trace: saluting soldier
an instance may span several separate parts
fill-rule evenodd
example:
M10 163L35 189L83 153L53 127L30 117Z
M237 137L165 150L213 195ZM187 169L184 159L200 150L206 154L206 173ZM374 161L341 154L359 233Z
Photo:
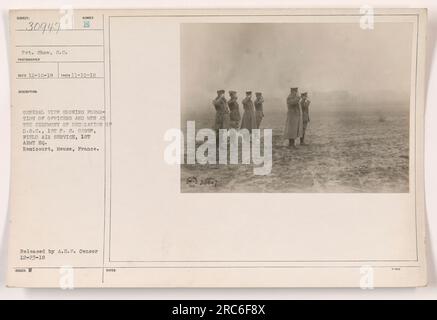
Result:
M252 91L246 91L246 97L244 98L242 102L244 111L241 124L241 129L247 129L251 134L252 130L252 129L256 128L256 123L254 105L252 99L251 100L252 95Z
M296 139L302 137L303 129L302 117L300 107L300 98L298 94L298 88L291 88L290 93L286 100L287 104L287 117L284 134L284 138L289 140L289 146L292 148L296 148Z
M213 104L216 110L215 123L214 129L217 131L223 128L224 122L224 117L226 106L226 100L224 96L225 90L217 90L217 97L213 100Z
M238 97L237 96L237 92L235 91L229 91L230 100L228 101L228 105L230 112L230 128L238 129L240 123L241 117L239 109L239 105L237 101Z
M307 145L304 140L305 136L305 134L309 121L310 123L309 112L309 106L311 102L308 98L308 94L309 93L305 92L301 94L301 99L300 103L302 112L302 117L303 129L302 136L300 139L300 144L303 145Z
M261 92L256 92L256 98L254 102L255 110L256 124L256 128L260 129L260 125L264 116L263 110L263 106L264 100Z
M229 129L230 127L230 110L228 106L228 102L226 99L225 95L225 91L224 89L222 94L223 104L223 122L222 129Z

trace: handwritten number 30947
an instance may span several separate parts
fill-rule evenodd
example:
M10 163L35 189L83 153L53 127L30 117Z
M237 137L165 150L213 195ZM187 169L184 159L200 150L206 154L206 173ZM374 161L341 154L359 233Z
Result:
M26 31L39 31L43 33L43 34L47 32L54 32L58 33L60 30L61 24L58 22L36 22L30 21L27 26Z

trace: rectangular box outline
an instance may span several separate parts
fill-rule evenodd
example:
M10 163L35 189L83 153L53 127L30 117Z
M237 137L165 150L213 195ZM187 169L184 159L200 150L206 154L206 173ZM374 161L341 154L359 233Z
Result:
M106 198L109 198L109 231L108 262L111 263L228 263L303 263L307 262L314 263L323 263L348 262L352 263L373 262L419 262L417 212L417 205L415 205L415 235L416 259L414 260L349 260L270 260L266 261L258 260L248 260L242 261L234 260L230 261L216 260L204 260L206 261L192 260L187 261L179 260L167 260L163 261L155 260L111 260L111 241L112 229L111 220L112 214L111 201L111 187L112 181L111 177L112 167L111 155L112 157L111 134L111 126L109 126L109 152L110 156L109 173L109 192L107 191L106 184L107 163L106 156L107 152L106 149L107 145L106 136L107 127L105 126L104 158L105 186L105 203L104 224L106 227ZM111 37L110 33L111 27L111 18L137 18L160 17L229 17L248 16L253 17L260 16L264 17L269 16L289 17L290 16L305 16L309 17L322 16L363 16L360 14L265 14L244 14L240 15L223 13L225 14L201 14L195 15L183 14L161 15L108 15L109 62L109 122L111 122L112 95L111 76ZM416 28L416 57L415 78L414 114L417 114L418 57L419 31L420 13L394 14L390 14L376 13L375 16L416 16L415 24ZM417 141L415 141L414 148L415 164L414 187L414 202L417 203L417 191L416 187L417 179ZM171 266L173 268L198 268L207 266ZM286 268L305 268L309 266L276 266ZM415 138L417 135L417 127L416 123L417 119L415 117L414 126ZM242 266L218 266L222 268L238 268ZM153 266L153 268L164 268L169 266ZM107 116L107 105L105 101L105 113ZM103 31L105 28L105 19L103 22ZM261 266L248 266L248 268L252 267L256 268ZM104 252L106 242L104 241ZM323 266L313 266L317 268ZM106 233L103 238L106 239ZM411 268L416 266L407 266ZM334 266L325 266L328 267L336 267Z

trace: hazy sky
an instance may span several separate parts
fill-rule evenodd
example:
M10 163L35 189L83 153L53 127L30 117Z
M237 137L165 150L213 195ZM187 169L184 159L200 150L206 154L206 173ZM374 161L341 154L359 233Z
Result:
M245 90L261 91L267 96L285 98L290 87L296 86L310 92L318 91L345 90L358 97L372 94L376 91L388 91L401 96L409 96L413 29L411 23L385 23L375 24L375 30L362 30L358 24L282 24L182 24L181 29L181 68L182 102L183 106L193 106L204 101L210 102L217 89L233 89L239 91L239 98L243 97Z

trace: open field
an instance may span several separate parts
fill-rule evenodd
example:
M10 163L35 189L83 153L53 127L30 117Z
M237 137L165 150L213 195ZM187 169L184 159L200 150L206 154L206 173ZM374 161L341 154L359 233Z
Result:
M357 192L375 193L380 192L394 193L409 192L409 121L408 112L373 112L354 113L334 112L322 114L312 114L306 137L307 146L299 146L295 150L288 148L287 143L281 136L285 120L284 113L267 114L261 128L273 128L273 165L271 174L266 176L253 175L253 165L181 165L181 192L274 192L278 193L297 192L309 193L318 192L340 193ZM200 121L196 120L196 128L210 127L213 119L204 119ZM192 183L192 177L196 177L197 183Z

